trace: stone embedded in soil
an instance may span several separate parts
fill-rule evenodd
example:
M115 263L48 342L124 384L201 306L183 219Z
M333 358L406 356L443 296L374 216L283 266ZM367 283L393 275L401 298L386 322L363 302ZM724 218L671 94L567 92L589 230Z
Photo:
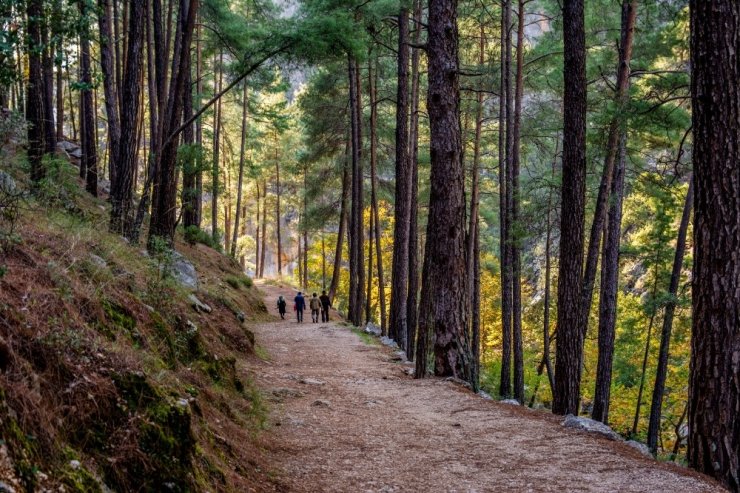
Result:
M212 308L208 305L197 298L194 294L190 294L187 299L191 302L191 306L195 309L196 312L203 313L212 313Z
M321 399L316 399L312 404L313 406L320 407L331 407L330 401Z
M503 404L520 406L521 404L520 402L514 399L505 399L500 401L499 402Z
M615 441L622 441L621 436L615 432L607 425L598 421L583 417L579 417L572 415L567 415L563 422L563 426L567 428L571 428L598 434Z
M629 446L635 449L643 455L647 457L653 458L653 455L648 446L644 443L633 440L629 440L625 442Z
M198 288L198 279L195 267L190 261L177 251L172 251L172 263L171 267L173 276L180 284L187 288L194 290Z
M321 386L325 384L325 382L323 381L311 378L304 378L300 380L300 383L308 385L314 385Z

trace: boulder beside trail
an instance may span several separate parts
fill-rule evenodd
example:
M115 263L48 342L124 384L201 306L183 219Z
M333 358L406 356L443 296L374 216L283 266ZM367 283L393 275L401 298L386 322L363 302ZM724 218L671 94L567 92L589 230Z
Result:
M366 333L370 334L374 336L379 337L382 335L382 331L380 327L374 323L370 322L365 326L364 331Z
M593 433L596 433L615 441L623 441L622 437L617 433L615 432L607 425L598 421L583 417L571 415L567 415L563 422L563 426L567 428L571 428Z

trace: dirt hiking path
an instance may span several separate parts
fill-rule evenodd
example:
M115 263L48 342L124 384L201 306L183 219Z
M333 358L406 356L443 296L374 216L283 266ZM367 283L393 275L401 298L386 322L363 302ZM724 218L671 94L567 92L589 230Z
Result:
M545 413L488 401L451 382L438 379L414 380L404 372L409 366L394 359L394 352L384 347L369 345L344 325L336 322L312 324L309 310L302 324L296 324L292 310L293 289L261 284L269 310L276 315L275 301L280 293L289 300L287 319L256 326L256 342L269 356L267 360L251 364L257 384L271 403L270 428L262 437L267 461L275 472L278 490L302 492L452 492L557 491L690 492L723 491L710 480L684 469L645 458L629 446L586 433L561 427L562 418Z

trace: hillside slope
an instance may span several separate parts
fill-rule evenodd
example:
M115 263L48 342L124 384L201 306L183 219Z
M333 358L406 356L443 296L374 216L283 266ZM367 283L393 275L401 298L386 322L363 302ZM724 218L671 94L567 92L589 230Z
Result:
M0 169L0 393L0 482L19 491L247 491L270 480L264 476L254 445L254 434L264 426L264 405L248 374L236 362L254 356L254 340L249 323L266 315L263 302L235 261L203 245L190 245L178 240L176 248L182 257L163 250L153 256L107 231L108 203L83 193L73 168L62 160L50 163L48 177L36 196L29 194L22 161L10 159ZM193 290L184 283L191 263L197 273L197 285ZM227 445L224 435L240 446Z

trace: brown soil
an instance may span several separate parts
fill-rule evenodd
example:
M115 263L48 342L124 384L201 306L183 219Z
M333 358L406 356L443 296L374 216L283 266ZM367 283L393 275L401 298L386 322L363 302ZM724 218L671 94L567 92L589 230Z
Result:
M256 326L256 343L270 356L266 360L250 364L258 385L272 403L270 429L263 437L268 462L272 465L277 488L293 491L395 492L399 491L450 492L515 491L560 491L689 492L722 491L712 480L677 466L647 459L629 446L586 433L563 428L559 416L486 400L454 383L438 379L415 380L404 372L410 366L394 359L394 352L384 347L369 345L341 322L311 324L309 311L302 325L296 323L290 310L286 319ZM294 290L261 284L268 307L276 316L275 301L280 293L292 301Z

